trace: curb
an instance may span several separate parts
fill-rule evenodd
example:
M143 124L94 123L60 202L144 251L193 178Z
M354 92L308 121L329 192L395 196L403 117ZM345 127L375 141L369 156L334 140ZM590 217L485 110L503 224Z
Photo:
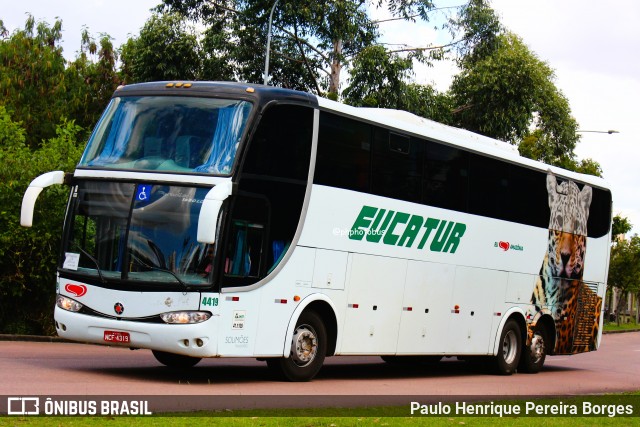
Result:
M56 336L49 336L27 335L1 334L0 334L0 341L9 341L32 342L73 342Z

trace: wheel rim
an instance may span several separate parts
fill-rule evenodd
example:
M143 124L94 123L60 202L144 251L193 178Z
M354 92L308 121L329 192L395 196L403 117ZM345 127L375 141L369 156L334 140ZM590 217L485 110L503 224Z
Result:
M318 344L315 331L311 326L304 324L306 325L301 325L295 330L292 343L292 348L291 357L295 364L301 367L307 366L314 360L318 350Z
M538 363L542 358L544 354L545 348L544 340L542 336L538 333L534 334L529 350L530 349L531 358L534 363Z
M517 338L515 333L513 330L509 330L506 334L503 340L502 346L503 356L504 361L508 364L514 363L517 353Z

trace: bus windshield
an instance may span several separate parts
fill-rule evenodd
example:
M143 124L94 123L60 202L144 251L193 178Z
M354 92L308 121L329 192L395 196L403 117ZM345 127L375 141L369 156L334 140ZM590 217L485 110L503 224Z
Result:
M235 160L237 148L248 118L251 104L245 101L193 97L151 96L114 98L107 108L89 141L79 167L198 173L230 175Z
M80 182L73 188L67 218L62 265L63 271L92 277L103 282L117 280L174 285L207 285L211 283L214 246L197 242L197 224L202 202L209 189L161 184L142 184L95 181Z

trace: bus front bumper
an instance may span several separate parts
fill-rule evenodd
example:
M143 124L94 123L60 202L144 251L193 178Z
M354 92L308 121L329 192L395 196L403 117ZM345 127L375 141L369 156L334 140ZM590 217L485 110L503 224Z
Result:
M151 323L111 319L70 312L56 306L54 316L57 333L62 338L75 341L132 348L142 348L162 351L196 357L218 357L216 332L218 329L218 316L213 316L206 321L195 324L169 324Z

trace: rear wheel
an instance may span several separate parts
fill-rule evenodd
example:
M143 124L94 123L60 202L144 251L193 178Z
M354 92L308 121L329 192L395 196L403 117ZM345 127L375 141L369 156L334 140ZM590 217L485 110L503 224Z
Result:
M508 320L504 327L500 337L498 353L493 359L492 363L495 373L502 375L510 375L516 372L521 356L522 342L521 344L522 339L520 327L515 320Z
M325 358L327 346L327 335L325 326L319 316L313 311L302 312L302 314L297 322L292 338L289 357L285 358L273 358L267 359L268 366L280 376L289 381L309 381L318 373L322 366Z
M546 356L546 347L548 342L546 330L541 326L537 326L534 331L531 344L523 347L523 351L519 366L519 371L527 373L537 373L542 369Z
M199 361L200 363L201 358L193 357L171 353L156 350L152 350L154 357L161 363L169 367L174 368L184 369L194 367Z

